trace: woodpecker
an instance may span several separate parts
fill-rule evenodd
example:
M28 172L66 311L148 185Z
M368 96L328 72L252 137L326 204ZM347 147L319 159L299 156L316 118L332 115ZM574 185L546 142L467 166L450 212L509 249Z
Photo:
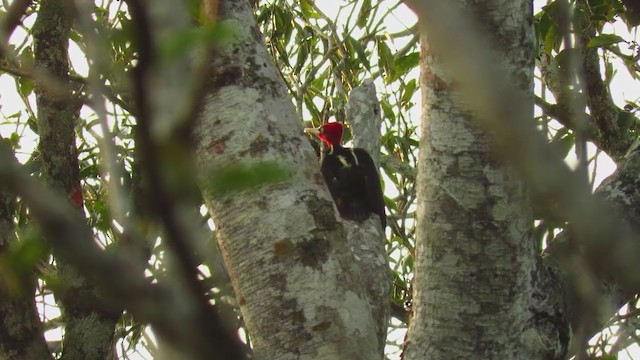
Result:
M367 219L372 213L379 216L383 230L386 225L386 219L384 201L379 175L371 156L362 148L346 148L341 145L343 130L342 124L338 122L329 122L317 128L308 128L304 130L305 133L315 135L325 144L321 165L321 172L341 217L345 219L361 222Z

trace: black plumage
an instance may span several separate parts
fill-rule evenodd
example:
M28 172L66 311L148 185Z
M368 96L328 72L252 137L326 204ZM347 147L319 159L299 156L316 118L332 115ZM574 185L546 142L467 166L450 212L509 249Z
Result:
M346 148L341 145L342 135L342 125L338 123L327 123L317 129L305 129L305 132L315 134L326 144L321 165L322 174L340 214L342 218L361 222L367 219L372 213L379 216L383 229L386 225L386 218L384 200L378 172L372 158L363 148Z

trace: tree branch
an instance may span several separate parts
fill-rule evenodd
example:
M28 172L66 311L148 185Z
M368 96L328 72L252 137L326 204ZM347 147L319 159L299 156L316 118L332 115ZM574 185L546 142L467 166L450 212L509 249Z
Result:
M600 59L597 48L588 48L589 40L596 35L595 24L589 23L586 29L580 29L575 33L581 46L582 52L586 99L595 128L595 134L602 149L616 162L622 160L634 139L628 129L619 127L618 122L618 115L623 110L616 106L611 96L608 86L604 81L600 70ZM576 6L590 16L592 11L585 0L577 0Z
M576 129L573 123L572 117L565 107L557 104L551 104L547 102L539 96L535 96L535 103L543 112L547 116L556 120L564 126L572 130ZM596 141L595 137L594 130L592 126L592 121L588 121L588 123L584 133L587 141ZM584 112L583 117L590 120L590 116Z

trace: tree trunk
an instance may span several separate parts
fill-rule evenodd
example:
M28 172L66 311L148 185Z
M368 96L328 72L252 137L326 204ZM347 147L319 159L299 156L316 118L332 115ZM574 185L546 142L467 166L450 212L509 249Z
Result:
M422 38L421 82L423 105L422 131L417 189L418 196L416 258L413 312L404 359L502 358L507 359L542 359L562 357L563 348L557 340L559 336L542 333L536 327L551 320L537 315L534 294L548 276L537 264L537 256L531 231L533 217L524 183L511 168L495 158L491 138L476 125L474 112L469 110L469 99L460 94L456 79L431 45L431 40L428 34ZM465 6L494 38L490 39L504 60L503 69L516 78L518 87L528 95L530 117L513 121L533 121L533 44L532 9L529 1L494 1L465 1ZM558 306L557 296L550 296L542 302Z
M200 167L206 170L202 180L205 190L205 200L217 226L217 237L256 356L261 359L379 359L375 327L358 271L345 240L346 232L323 181L315 155L302 133L302 129L283 82L267 51L248 1L221 1L218 13L220 23L233 28L233 38L230 43L219 48L210 66L213 75L207 86L207 92L195 131ZM247 177L260 176L259 164L285 174L285 179L263 183L260 187L217 192L211 181L222 174L231 173L241 166Z
M36 284L35 276L30 270L23 273L6 271L10 269L3 269L3 273L0 277L0 324L4 324L0 328L0 359L15 360L28 359L39 360L51 359L44 336L42 325L38 316L34 295ZM16 202L15 197L0 191L0 258L4 263L12 242L15 241L15 230L14 219L16 208ZM8 146L4 142L0 146ZM5 141L0 136L0 142Z
M371 216L365 223L348 222L347 231L347 240L351 251L358 266L365 287L376 329L380 356L384 356L384 351L390 314L392 274L389 268L389 260L386 252L385 241L385 229L381 228L378 216ZM353 137L353 146L364 149L371 155L377 170L380 172L380 139L381 115L380 104L377 98L375 86L371 80L366 80L359 86L354 88L349 95L349 101L346 109L348 122L351 126Z
M102 301L95 286L88 281L75 267L62 259L58 258L57 263L59 273L66 286L55 293L63 307L66 321L65 328L63 359L109 358L114 356L114 331L121 312L118 307L110 308L99 305ZM50 93L45 85L39 82L36 86L36 99L38 114L39 149L41 154L43 177L52 189L67 196L80 212L83 204L80 176L74 130L81 106L72 103L69 88L63 89L57 94ZM72 6L60 0L46 0L41 3L33 30L34 38L34 53L36 66L64 84L68 83L69 60L67 51L72 20ZM90 337L95 341L85 341Z

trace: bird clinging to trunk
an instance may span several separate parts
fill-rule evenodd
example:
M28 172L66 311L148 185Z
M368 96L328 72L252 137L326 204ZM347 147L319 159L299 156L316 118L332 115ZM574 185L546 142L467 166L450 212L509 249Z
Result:
M342 124L337 122L329 122L317 128L305 128L305 133L312 134L318 137L325 145L321 167L322 174L342 218L361 222L367 219L372 213L379 216L383 230L386 225L386 220L384 200L378 172L370 155L364 150L360 148L346 148L341 145L343 130Z

